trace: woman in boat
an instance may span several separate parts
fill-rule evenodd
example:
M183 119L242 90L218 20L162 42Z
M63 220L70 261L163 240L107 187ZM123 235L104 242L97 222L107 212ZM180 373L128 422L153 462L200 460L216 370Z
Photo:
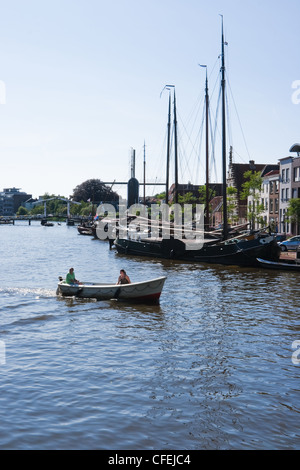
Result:
M120 276L119 276L117 284L127 284L131 283L129 276L127 275L125 270L123 269L121 269L120 272Z

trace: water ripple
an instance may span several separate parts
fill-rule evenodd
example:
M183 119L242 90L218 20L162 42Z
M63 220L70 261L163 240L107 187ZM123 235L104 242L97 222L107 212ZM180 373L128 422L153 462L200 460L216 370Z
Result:
M0 449L240 449L299 449L299 367L292 362L292 342L299 339L299 311L298 278L293 273L275 273L245 268L208 266L120 257L104 243L77 236L76 227L60 226L51 232L34 225L21 230L16 227L4 228L1 248L6 250L2 268L6 278L1 280L0 299L0 343L5 342L6 358L0 362ZM168 275L159 306L132 305L121 302L102 302L57 298L55 294L58 274L65 274L70 266L74 264L77 278L104 281L116 281L120 269L125 268L133 280ZM28 243L37 247L35 251L28 250ZM19 246L19 255L15 255L15 246Z

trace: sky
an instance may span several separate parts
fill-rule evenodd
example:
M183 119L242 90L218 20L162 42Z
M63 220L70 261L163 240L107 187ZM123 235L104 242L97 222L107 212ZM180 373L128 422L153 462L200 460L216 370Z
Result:
M278 159L288 156L291 145L300 141L300 93L299 28L300 4L298 0L279 2L268 0L210 0L82 0L0 0L0 188L16 187L37 197L46 193L70 197L75 187L88 179L96 178L106 182L127 182L130 177L131 149L136 151L135 177L142 183L144 153L146 160L146 179L148 183L165 182L168 93L165 84L175 85L179 138L179 183L203 184L205 176L203 116L205 72L198 64L205 64L207 68L212 117L211 132L216 128L213 120L218 106L218 87L221 45L221 14L224 22L226 79L228 101L228 132L227 151L232 144L234 162L278 163ZM221 181L221 158L216 136L216 146L213 154L211 143L210 181ZM147 186L147 196L163 191L163 186ZM127 194L127 186L114 184L113 189L123 196Z

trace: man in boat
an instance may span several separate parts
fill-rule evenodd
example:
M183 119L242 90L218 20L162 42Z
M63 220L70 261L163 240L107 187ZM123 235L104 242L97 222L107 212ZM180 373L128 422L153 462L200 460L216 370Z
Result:
M131 283L129 276L127 275L125 270L123 269L121 269L120 272L120 276L119 276L117 284L127 284Z
M79 284L79 282L75 277L74 268L70 268L68 273L66 277L66 283L71 284Z

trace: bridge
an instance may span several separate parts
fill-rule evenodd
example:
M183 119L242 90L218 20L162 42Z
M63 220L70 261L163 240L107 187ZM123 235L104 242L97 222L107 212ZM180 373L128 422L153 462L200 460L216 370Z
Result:
M47 212L47 202L54 200L60 200L67 203L67 218L66 222L70 225L76 223L81 223L85 221L91 220L91 217L77 216L72 216L70 213L70 205L73 204L80 205L79 202L72 201L68 199L57 196L52 198L41 199L33 203L34 206L44 204L44 215L31 215L9 216L4 216L0 217L0 225L5 224L12 224L14 225L16 221L22 221L27 220L30 226L31 221L41 220L39 221L58 218L61 219L66 218L66 215L61 213L55 214L52 213L48 215Z
M34 206L40 205L44 204L44 214L31 215L5 216L0 216L0 225L8 224L12 224L14 225L16 221L28 221L29 225L31 224L31 221L45 221L53 219L66 219L66 223L69 225L74 225L74 223L79 223L88 222L92 221L93 217L92 215L88 216L76 215L70 215L70 208L71 204L80 205L81 203L77 202L58 196L51 198L41 199L33 203ZM60 200L67 203L67 217L65 213L53 213L47 214L47 202L51 201L53 200ZM114 202L111 204L115 204Z
M15 225L16 222L21 221L27 221L30 226L32 221L40 221L41 223L49 220L58 219L65 219L68 225L81 224L84 222L89 222L92 220L92 216L71 216L66 219L66 216L65 214L50 214L45 217L42 215L31 215L9 216L4 216L0 217L0 225Z
M80 203L64 198L57 196L58 197L49 198L41 200L37 200L39 201L33 203L34 206L41 205L39 204L44 204L44 217L47 218L47 202L54 200L60 200L67 203L67 218L70 218L70 205L73 204L80 205Z

